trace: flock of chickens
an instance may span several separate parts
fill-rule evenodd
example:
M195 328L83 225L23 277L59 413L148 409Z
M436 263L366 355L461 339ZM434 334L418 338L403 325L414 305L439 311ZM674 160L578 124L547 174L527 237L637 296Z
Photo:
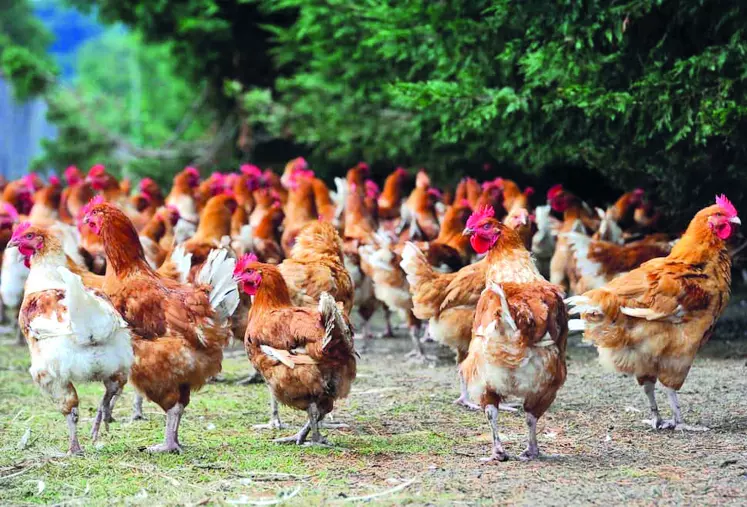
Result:
M355 338L372 339L370 320L379 307L384 311L387 335L392 335L392 313L408 326L413 345L410 360L426 362L422 342L432 340L455 350L461 383L460 406L484 411L493 432L491 462L509 459L499 439L498 411L510 396L522 399L528 428L528 445L520 459L539 457L535 426L565 381L567 332L580 330L598 349L601 361L615 370L635 376L649 399L653 428L702 429L684 424L677 396L697 352L710 335L730 296L731 261L726 245L740 219L724 195L696 215L683 235L676 239L657 232L659 216L639 189L625 194L607 210L593 210L560 184L548 190L546 206L531 207L532 190L500 178L482 183L464 178L453 193L438 191L423 170L414 176L400 168L389 174L380 193L364 162L354 166L330 190L301 157L290 161L281 176L246 164L235 174L214 173L204 181L192 166L176 175L168 196L148 177L134 191L97 164L85 176L73 166L65 171L66 186L54 175L46 182L34 174L4 184L0 209L0 246L4 250L0 283L4 317L18 321L18 336L29 344L32 380L57 402L69 425L69 453L82 453L77 436L78 404L75 382L100 381L106 386L91 432L95 441L128 380L138 392L133 418L141 418L143 397L166 411L165 441L148 449L154 452L180 452L179 425L192 393L219 374L225 346L242 336L249 360L270 389L272 402L269 427L281 428L277 402L308 413L307 424L281 442L326 444L320 430L336 399L346 397L356 376ZM658 380L669 395L673 419L662 420L653 393ZM362 322L356 337L349 320L354 309Z

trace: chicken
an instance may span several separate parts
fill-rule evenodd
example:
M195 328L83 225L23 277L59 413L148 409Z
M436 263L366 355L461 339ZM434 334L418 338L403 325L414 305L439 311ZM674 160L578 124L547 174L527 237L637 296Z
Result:
M265 213L256 227L251 226L251 241L250 248L258 257L261 262L272 264L279 264L284 258L284 254L280 244L280 239L278 231L285 217L279 199L273 203L273 204Z
M2 258L2 271L9 270L4 274L0 273L0 321L4 322L8 320L7 307L12 310L11 325L15 319L15 314L22 301L23 287L28 268L20 262L21 257L17 249L8 250L7 246L11 239L14 226L19 223L19 215L15 207L4 201L0 206L0 250ZM19 344L24 340L19 327L13 326L16 331Z
M152 268L157 269L162 265L168 254L167 249L162 246L161 242L170 230L175 226L179 219L179 212L174 207L166 206L157 210L153 216L140 232L139 238L144 250L147 261Z
M221 371L223 349L231 337L230 318L238 306L239 298L236 284L232 276L236 260L226 257L226 250L215 250L208 258L193 285L186 285L161 277L148 265L135 228L122 211L107 203L92 203L85 211L83 222L103 238L108 266L103 286L104 291L130 327L133 335L133 348L136 359L131 369L130 380L139 392L162 408L167 414L165 443L148 448L153 452L177 452L181 450L178 434L181 417L190 400L190 393L200 388Z
M624 194L606 211L606 216L612 220L623 229L631 227L634 223L634 213L637 207L644 203L645 193L643 189L638 188Z
M60 200L59 215L61 220L70 225L75 225L82 209L95 195L95 191L90 184L84 181L82 173L74 166L69 166L65 172L65 176L68 186L67 188L63 189Z
M313 173L308 173L303 172L295 172L290 179L290 189L287 203L285 209L285 216L284 229L281 238L281 246L286 256L289 256L296 237L306 224L317 219L317 214L312 183L313 181Z
M491 456L485 461L506 461L508 457L499 438L498 421L499 403L509 395L522 398L529 435L527 449L520 455L521 459L536 459L539 455L536 433L537 422L553 402L566 377L565 354L568 330L568 318L561 290L544 279L537 269L517 232L496 220L492 209L478 210L471 219L465 232L471 236L471 244L478 253L488 253L485 260L487 264L486 287L478 301L472 328L472 338L467 356L461 364L460 370L466 382L470 397L478 402L485 412L491 427L493 443Z
M193 235L196 229L199 218L197 204L195 197L196 190L200 183L200 175L198 170L193 167L186 167L183 171L179 172L174 178L171 190L165 200L165 204L174 206L179 212L180 218L177 224L175 233L176 241L180 243Z
M383 220L393 220L399 217L403 196L403 191L408 175L407 171L403 168L399 167L385 179L383 190L377 200L379 217Z
M414 316L424 321L428 320L428 335L437 342L448 347L455 351L458 366L463 361L467 354L471 337L471 329L477 302L484 288L487 264L484 259L461 269L454 273L440 273L436 271L423 253L412 243L408 242L403 249L401 267L406 275L412 299ZM472 409L480 408L470 402L463 377L460 376L461 396L453 403Z
M410 230L409 239L412 240L418 237L415 231L419 232L420 239L430 241L436 238L439 232L439 223L436 214L435 206L432 198L432 194L428 192L430 188L430 179L426 173L421 170L417 175L415 188L405 202L402 208L402 221L403 225L410 225Z
M25 179L20 179L9 182L3 190L1 200L6 203L10 204L17 210L20 215L28 215L34 203L32 197L35 190Z
M96 164L90 168L89 172L86 178L86 182L90 184L94 190L98 192L106 201L124 208L128 207L127 193L124 192L117 179L112 175L107 172L105 166L101 164Z
M556 185L549 190L547 195L549 203L553 210L563 214L563 221L558 233L555 250L551 260L550 269L550 281L554 284L568 288L570 284L568 277L569 270L568 265L572 258L570 247L564 233L575 232L586 233L585 226L595 231L598 227L598 219L594 218L590 208L574 195L567 191L560 185Z
M321 293L326 293L342 304L346 317L352 312L354 297L354 287L350 275L345 268L342 247L342 241L334 227L327 222L313 221L300 232L292 249L290 257L284 260L278 267L286 283L294 305L305 307L317 307Z
M600 288L617 276L628 272L636 268L645 262L654 258L667 256L671 250L671 244L666 241L652 241L642 240L623 245L619 245L609 242L595 240L581 233L568 233L567 237L575 260L576 282L572 288L573 294L580 294L590 290Z
M266 381L274 398L287 406L308 412L308 421L296 435L275 441L303 445L310 432L312 444L327 444L319 431L319 425L323 418L333 410L335 401L348 395L356 375L356 353L354 348L352 330L346 315L331 295L322 292L316 309L293 306L288 288L277 267L256 262L255 257L248 255L237 264L235 276L242 290L253 297L245 338L245 347L251 363Z
M364 245L359 248L361 260L361 268L367 277L372 280L375 297L391 312L398 314L402 320L406 322L413 345L413 350L405 356L418 361L426 361L430 359L424 354L419 334L422 322L413 314L413 304L406 275L400 265L402 258L385 238L381 238L379 244Z
M455 272L470 262L472 254L469 248L469 240L462 232L471 213L471 209L467 200L463 199L448 208L445 214L439 234L433 242L417 245L425 250L428 262L442 272Z
M677 393L685 381L696 354L709 338L719 317L727 305L730 296L731 264L727 243L733 233L733 225L741 223L734 207L724 195L717 197L715 204L705 208L695 215L684 234L667 257L650 260L634 270L613 280L604 286L569 299L568 303L573 307L571 314L579 314L579 319L571 321L571 329L583 330L585 339L597 346L601 363L616 371L635 376L648 398L652 417L649 423L656 429L672 428L682 430L704 429L686 425L682 417ZM661 420L654 394L657 379L667 392L673 415L671 420Z
M79 454L83 452L77 437L78 407L79 402L74 383L90 381L102 381L106 389L93 424L92 437L95 443L102 422L111 419L111 399L120 392L126 383L133 358L130 332L126 323L108 299L99 291L85 288L80 277L66 269L67 260L60 240L48 231L25 222L16 228L9 246L17 247L30 271L26 281L25 294L19 317L19 324L27 341L31 357L30 375L40 389L55 401L66 418L69 432L69 454Z
M526 208L520 207L515 204L503 220L503 223L513 229L519 234L526 249L531 249L532 245L532 239L535 232L533 229L534 224L533 217Z
M482 193L481 185L473 178L466 178L461 180L457 186L454 199L459 201L465 198L473 209L477 209L478 201Z
M537 230L532 238L531 251L535 258L535 261L541 274L546 278L550 278L550 272L551 260L555 251L557 231L560 227L561 223L551 215L551 205L538 206L535 210L535 219Z
M48 185L36 191L33 197L34 204L29 212L28 219L37 225L50 225L59 219L59 207L61 198L62 188L58 178L52 176Z
M198 227L195 235L182 244L186 253L191 254L191 263L196 272L207 259L212 250L222 247L227 247L230 240L231 216L237 208L237 204L233 196L226 194L219 194L209 199L202 210Z

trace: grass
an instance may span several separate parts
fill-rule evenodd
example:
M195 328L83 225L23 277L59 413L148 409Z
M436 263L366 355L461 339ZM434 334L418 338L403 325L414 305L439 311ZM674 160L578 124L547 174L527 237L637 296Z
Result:
M736 503L747 488L747 408L742 398L747 389L745 342L711 343L694 367L681 396L686 418L714 428L705 434L656 433L640 424L646 402L634 381L602 371L591 349L570 347L568 381L548 415L540 421L540 445L545 458L533 463L512 462L484 466L478 459L488 453L490 437L483 417L451 405L458 393L454 365L448 357L434 367L406 365L401 356L409 347L406 339L376 341L364 350L353 394L337 406L334 419L349 424L350 429L325 431L335 448L280 446L271 438L291 434L304 420L303 414L281 407L281 417L291 428L275 432L258 431L251 427L268 419L268 392L263 385L238 386L235 382L251 372L242 350L232 351L225 360L223 378L194 395L185 415L180 436L186 451L180 455L149 455L141 449L163 439L164 414L154 405L145 403L146 421L129 422L133 391L129 387L116 407L115 421L96 446L87 437L103 385L79 385L81 413L80 432L86 455L74 458L63 456L68 437L64 419L32 383L28 374L28 352L6 340L0 343L0 505L55 504L80 505L140 505L251 504L258 501L284 500L287 505L343 504L355 497L384 493L370 502L383 505L417 504L570 503ZM501 414L501 432L509 453L518 455L526 441L522 414ZM28 430L31 437L20 446Z

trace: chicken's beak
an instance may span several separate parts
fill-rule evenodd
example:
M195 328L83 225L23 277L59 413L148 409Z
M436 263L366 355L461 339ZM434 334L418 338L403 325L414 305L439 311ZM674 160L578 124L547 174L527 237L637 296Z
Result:
M741 221L739 217L736 216L729 219L729 222L734 224L741 225Z
M474 229L470 228L465 228L462 233L462 235L466 236L470 236L471 235L475 232Z

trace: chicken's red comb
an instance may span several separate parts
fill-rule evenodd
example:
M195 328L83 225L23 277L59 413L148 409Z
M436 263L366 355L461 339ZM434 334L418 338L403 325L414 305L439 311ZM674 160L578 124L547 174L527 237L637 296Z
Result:
M76 166L72 165L65 169L64 175L66 179L70 179L71 177L80 176L80 171Z
M4 212L11 217L13 221L17 221L19 219L19 215L17 210L16 209L12 204L8 203L2 203L2 207Z
M35 190L35 181L34 176L33 174L29 174L22 177L22 181L31 191Z
M526 197L530 197L535 194L535 190L533 187L529 186L523 192Z
M716 197L716 204L723 209L726 215L731 218L737 216L737 210L724 194L720 194L722 195Z
M374 181L370 180L365 180L365 186L367 197L374 198L378 197L380 189L378 185Z
M466 227L470 229L474 229L483 219L487 218L491 218L495 216L495 212L492 206L487 205L481 207L476 211L471 214L466 223Z
M467 199L462 199L458 202L458 206L461 207L467 207L469 208L471 206L469 200Z
M184 169L184 172L192 176L200 178L199 177L200 175L198 169L194 168L196 167L189 166Z
M83 208L81 212L82 216L86 216L92 210L94 206L101 204L105 202L103 196L97 195L88 202Z
M155 183L153 179L149 177L145 177L147 178L143 178L139 183L139 187L141 191L145 188L144 187L152 185Z
M14 229L11 240L18 240L25 232L27 230L31 227L31 223L28 221L26 221L21 223Z
M60 178L56 175L51 175L48 180L49 184L52 186L56 186L60 185Z
M102 164L95 164L90 168L89 172L89 176L98 176L103 175L106 171L106 167Z
M171 204L166 206L166 208L174 215L178 218L179 216L180 218L180 212L178 208L174 205Z
M637 188L633 190L633 194L637 195L638 196L642 196L645 194L645 190L641 188Z
M358 168L367 171L369 170L369 164L363 161L361 161L355 166Z
M293 166L294 170L306 170L309 166L307 161L306 161L304 157L297 157L294 161L294 162Z
M236 263L234 270L234 274L238 274L243 272L250 264L258 262L257 256L253 253L247 253L240 258Z
M245 175L251 177L256 178L260 178L262 175L262 171L258 166L251 164L244 164L240 166L240 172Z
M395 173L399 175L403 175L407 174L407 170L402 167L398 167L395 169Z
M439 189L434 187L430 187L427 191L427 194L434 197L438 199L442 199L442 193Z
M547 197L548 199L552 199L555 197L564 190L562 184L557 184L550 188L547 193Z

